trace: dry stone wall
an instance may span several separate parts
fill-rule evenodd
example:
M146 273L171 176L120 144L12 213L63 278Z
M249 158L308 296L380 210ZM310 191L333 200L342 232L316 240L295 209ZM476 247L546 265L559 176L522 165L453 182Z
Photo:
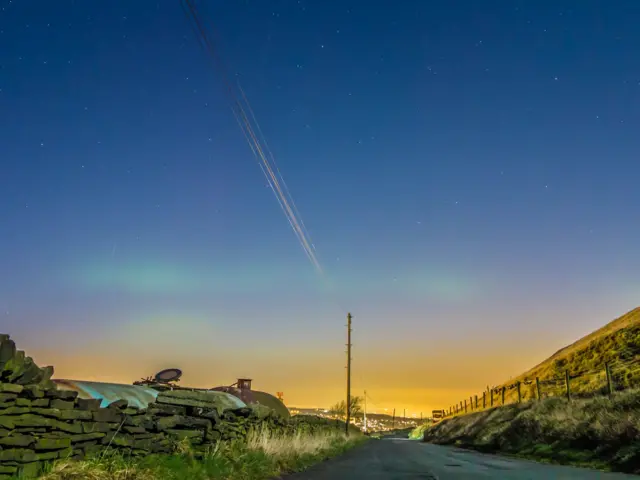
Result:
M231 409L207 393L184 390L163 392L145 409L131 408L125 400L119 400L104 408L100 407L100 400L78 398L76 392L57 389L50 379L54 369L50 367L42 369L16 348L12 340L6 335L0 335L0 479L10 478L17 474L32 478L38 474L44 462L65 458L79 460L107 449L114 449L133 456L172 452L178 443L187 439L196 453L202 453L218 442L244 438L252 427L267 426L275 430L291 431L301 428L300 421L288 421L263 408L249 408ZM310 430L328 426L309 423L302 427Z

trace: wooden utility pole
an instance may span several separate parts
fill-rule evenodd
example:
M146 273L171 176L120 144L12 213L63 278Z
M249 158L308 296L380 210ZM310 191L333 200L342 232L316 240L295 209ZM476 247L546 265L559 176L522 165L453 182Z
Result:
M351 412L351 328L352 316L349 312L347 316L347 373L346 413L345 433L348 437L349 431L349 427Z

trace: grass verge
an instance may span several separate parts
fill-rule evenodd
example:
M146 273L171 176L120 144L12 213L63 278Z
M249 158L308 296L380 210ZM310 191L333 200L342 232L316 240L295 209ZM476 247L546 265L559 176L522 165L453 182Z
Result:
M410 431L408 435L409 439L414 440L423 440L425 431L429 429L431 425L431 423L430 422L426 422L416 427L412 430Z
M424 431L424 441L441 444L451 444L490 453L505 453L542 461L631 473L640 473L640 389L614 393L611 397L601 396L569 401L565 398L556 397L543 400L512 404L445 420Z
M284 435L265 428L250 432L245 442L220 444L214 449L207 451L202 455L196 455L186 443L182 443L174 455L152 455L142 458L125 457L116 453L105 454L82 461L59 461L53 464L45 474L41 476L41 480L167 480L190 479L199 480L222 479L267 479L277 477L284 474L303 470L317 463L342 453L366 440L364 435L351 435L347 438L343 432L338 432L333 429L314 433L299 433Z

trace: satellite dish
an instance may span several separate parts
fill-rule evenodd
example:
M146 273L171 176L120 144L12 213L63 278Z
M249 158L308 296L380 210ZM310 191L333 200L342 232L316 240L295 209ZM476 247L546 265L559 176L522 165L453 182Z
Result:
M171 369L166 369L159 372L155 375L155 381L159 383L167 383L171 382L178 381L182 375L182 370L175 368L169 368Z

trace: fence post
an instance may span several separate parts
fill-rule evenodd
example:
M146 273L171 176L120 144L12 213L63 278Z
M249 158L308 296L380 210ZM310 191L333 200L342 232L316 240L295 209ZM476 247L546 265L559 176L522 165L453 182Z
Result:
M478 395L476 395L474 396L475 402L475 408L477 411L478 407Z
M540 386L539 377L536 377L536 383L537 399L540 400L541 400L541 393Z
M483 409L486 409L486 392L483 392Z
M504 407L505 401L505 399L506 387L503 386L502 389L502 404Z
M467 413L467 402L465 398L464 403L464 412Z
M568 400L571 400L570 387L570 378L569 371L567 370L565 370L565 377L566 391L566 395Z
M474 409L473 402L473 398L471 395L469 401L470 408L473 412Z
M611 373L610 368L610 366L608 362L605 363L605 368L607 383L607 390L609 396L613 393L613 386Z
M521 382L519 381L518 380L517 385L518 403L521 403L522 399L521 390Z
M490 391L490 406L493 407L494 405L494 396L493 394L494 392L492 388Z

